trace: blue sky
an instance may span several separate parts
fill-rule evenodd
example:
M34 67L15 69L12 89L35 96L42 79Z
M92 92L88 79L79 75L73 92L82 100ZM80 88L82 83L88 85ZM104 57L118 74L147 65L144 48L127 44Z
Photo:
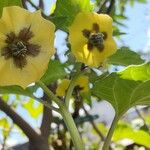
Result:
M150 41L150 37L148 37L148 33L150 29L150 0L148 0L148 2L147 4L143 4L135 3L134 7L131 7L129 4L126 8L126 15L128 18L129 19L125 21L125 23L127 26L127 28L122 28L122 31L127 33L127 35L122 36L123 44L124 45L132 47L130 48L137 51L141 51L145 50L148 45L149 41ZM149 52L150 54L150 49ZM148 53L148 50L147 51Z

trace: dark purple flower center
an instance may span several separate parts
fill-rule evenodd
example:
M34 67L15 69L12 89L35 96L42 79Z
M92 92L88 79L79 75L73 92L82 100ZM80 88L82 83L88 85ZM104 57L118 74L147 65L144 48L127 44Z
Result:
M100 32L100 29L98 24L96 23L94 23L92 29L93 30L89 30L85 29L82 31L84 38L85 36L88 40L88 44L87 42L88 48L90 50L92 50L95 46L100 52L103 51L104 47L104 40L106 40L107 36L106 32Z
M30 40L34 36L32 31L30 31L30 27L28 28L24 28L21 30L20 31L18 35L17 35L13 32L8 33L6 36L6 41L5 39L6 46L2 48L1 52L1 56L4 56L5 59L13 59L13 61L16 67L22 69L27 63L27 56L29 56L34 57L38 55L40 51L40 47L39 45L30 43L29 39Z

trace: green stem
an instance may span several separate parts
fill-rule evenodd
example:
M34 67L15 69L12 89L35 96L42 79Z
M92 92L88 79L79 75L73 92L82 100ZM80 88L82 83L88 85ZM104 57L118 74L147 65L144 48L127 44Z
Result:
M59 112L59 109L53 106L48 102L42 99L38 98L34 96L31 98L33 98L37 101L41 103L48 108L53 110L57 112Z
M49 98L53 100L59 107L59 111L62 116L65 123L71 136L73 142L75 146L76 150L84 150L84 149L83 145L82 140L77 129L73 119L71 115L68 111L64 103L58 98L54 95L54 94L43 82L39 81L37 84L42 88Z
M66 106L68 110L69 107L69 102L72 95L73 90L76 84L76 81L80 75L80 73L78 73L75 75L74 76L70 82L66 95L65 100Z
M114 131L119 119L120 118L116 115L114 118L108 133L105 141L103 146L102 150L109 150L109 148L111 141L112 136L114 132Z
M84 148L83 143L78 131L73 119L71 115L68 111L66 107L67 106L61 106L59 111L60 111L61 114L66 125L71 136L73 142L75 146L76 150L84 150Z
M63 103L60 99L56 97L52 91L41 81L38 81L37 84L42 88L49 98L53 100L58 106L63 105Z

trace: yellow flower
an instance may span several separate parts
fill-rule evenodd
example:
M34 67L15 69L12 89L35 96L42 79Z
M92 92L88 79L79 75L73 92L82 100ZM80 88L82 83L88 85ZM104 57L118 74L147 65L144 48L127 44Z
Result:
M61 97L64 96L69 86L70 82L71 81L67 79L63 79L65 80L62 80L60 84L58 86L56 90L56 95Z
M78 91L79 89L80 93L85 93L89 91L89 78L87 76L83 75L81 76L77 79L75 89L76 87Z
M72 52L76 58L77 61L82 62L91 67L97 67L101 65L105 60L107 57L111 55L116 51L117 47L115 42L112 37L112 18L105 14L98 14L94 13L80 12L75 18L75 19L72 25L70 26L69 31L69 41L71 45Z
M16 6L9 7L4 7L2 17L0 20L0 86L17 85L21 86L24 88L31 83L39 80L43 75L47 69L48 63L51 57L55 52L53 44L54 42L54 33L55 27L53 23L42 18L40 10L33 13L26 10Z
M82 94L83 93L85 93L89 91L89 78L87 76L83 75L79 77L76 82L74 89L74 91L78 91ZM65 96L65 94L69 86L70 82L71 81L67 79L63 79L65 80L62 80L60 84L58 86L56 90L56 95L61 97L64 96Z

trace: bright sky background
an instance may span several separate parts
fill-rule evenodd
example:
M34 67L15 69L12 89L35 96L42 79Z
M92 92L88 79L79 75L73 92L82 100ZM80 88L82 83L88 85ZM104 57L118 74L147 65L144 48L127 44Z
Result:
M127 28L122 28L122 31L127 33L127 35L122 36L123 44L123 45L130 46L133 50L146 52L150 54L150 0L148 0L148 2L147 4L143 4L135 3L134 7L131 7L129 4L126 8L126 15L128 18L129 19L125 21Z
M150 0L149 1L147 5L143 4L135 3L134 7L132 7L128 5L126 8L126 15L128 18L129 19L125 21L127 28L122 28L122 32L126 32L127 34L122 36L122 41L119 43L124 46L128 46L133 50L138 51L142 51L146 53L147 53L147 57L149 54L149 60L150 58ZM18 110L19 114L29 121L29 119L32 126L36 126L40 124L40 121L36 121L31 118L26 111L25 111L20 108L18 108ZM25 140L26 140L25 138L21 138L17 133L12 135L11 135L9 139L9 144L13 144L13 145L19 142L19 143L24 141ZM55 40L55 45L60 48L59 44L60 45L64 43L63 36L65 37L65 35L61 33L61 36L57 37L56 42ZM55 0L45 0L45 2L47 2L46 12L48 12L52 2L56 1ZM103 112L103 116L106 116L104 117L108 116L108 114L106 115ZM24 140L20 141L22 140L17 141L16 139L24 139ZM65 45L63 48L62 46L61 49L66 49ZM3 113L0 112L0 116L2 116ZM99 110L98 108L97 113L102 113L98 111ZM59 49L59 53L61 54L61 52ZM0 137L0 143L1 141L1 135ZM37 0L33 0L36 2L37 2Z

